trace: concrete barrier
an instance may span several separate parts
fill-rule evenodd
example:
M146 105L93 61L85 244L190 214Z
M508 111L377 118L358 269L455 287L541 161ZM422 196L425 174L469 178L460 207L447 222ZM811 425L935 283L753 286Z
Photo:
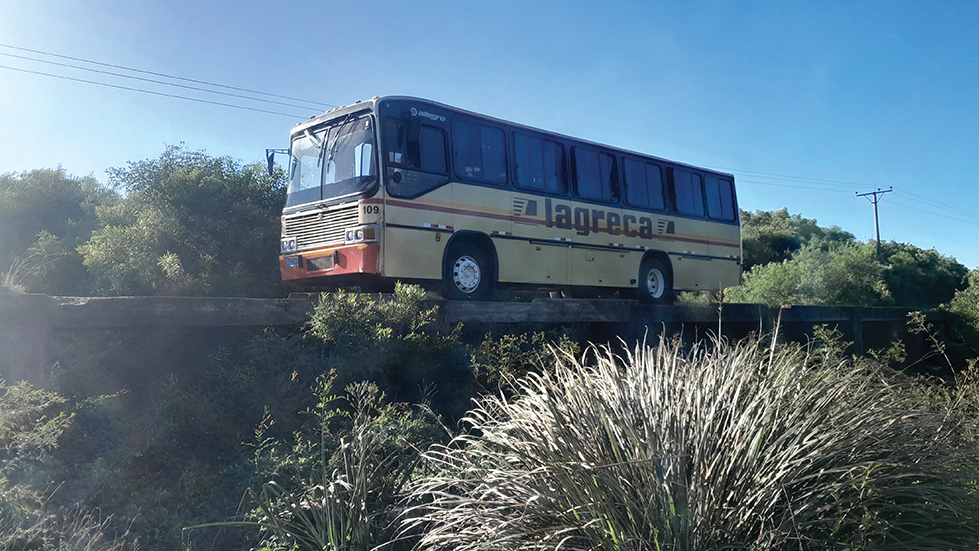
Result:
M694 335L702 335L706 329L738 338L750 332L771 333L778 324L780 333L793 340L804 340L811 336L815 327L823 324L840 329L854 344L853 353L862 354L868 347L881 348L896 339L909 339L905 324L910 310L899 308L876 308L795 306L772 309L760 304L730 304L692 307L644 305L632 300L596 299L535 299L528 302L485 302L437 301L439 324L472 323L504 324L515 323L569 324L599 324L606 327L605 336L640 336L648 328L655 331L659 327L672 332L690 326ZM6 294L0 296L0 377L10 382L24 379L41 384L52 366L48 363L49 342L63 332L150 328L228 327L299 327L306 322L318 298L314 295L285 299L169 297L123 297L101 298ZM942 323L942 312L928 312L929 321Z

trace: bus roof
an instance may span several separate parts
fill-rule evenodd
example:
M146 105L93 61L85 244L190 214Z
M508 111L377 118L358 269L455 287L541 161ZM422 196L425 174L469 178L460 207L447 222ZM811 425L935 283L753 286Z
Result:
M314 127L337 118L364 111L378 113L378 106L385 101L396 101L413 102L445 110L454 114L468 116L494 122L505 127L517 128L547 135L551 135L565 140L580 143L646 158L650 158L673 165L681 166L728 177L734 179L733 174L667 159L647 153L643 153L542 129L447 105L431 100L408 96L377 96L365 101L358 100L352 104L341 106L297 124L291 132L293 136Z

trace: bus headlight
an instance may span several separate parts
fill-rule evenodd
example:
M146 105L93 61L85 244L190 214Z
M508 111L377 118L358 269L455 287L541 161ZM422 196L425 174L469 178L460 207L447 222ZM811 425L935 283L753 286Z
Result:
M296 237L285 237L280 239L280 254L287 254L296 252L298 248L298 241Z
M362 227L348 228L345 232L345 243L347 244L363 242L372 242L378 240L378 227L375 225L371 225Z

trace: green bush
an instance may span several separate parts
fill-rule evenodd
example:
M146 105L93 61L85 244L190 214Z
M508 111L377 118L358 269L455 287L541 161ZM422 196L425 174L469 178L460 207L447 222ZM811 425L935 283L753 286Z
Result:
M227 157L211 157L203 152L188 151L182 146L169 146L158 158L128 163L127 167L109 169L110 184L126 193L120 201L95 208L101 226L79 250L100 294L131 295L277 296L280 292L281 282L275 257L280 229L279 218L284 199L284 177L281 171L269 176L261 164L242 165Z
M833 247L827 250L815 245L809 245L795 252L790 260L757 266L744 275L744 286L727 289L726 299L733 302L760 302L775 307L785 304L842 305L863 306L887 306L895 304L884 278L885 268L875 257L874 245L847 244Z
M274 421L267 415L255 432L254 459L260 489L247 492L253 509L246 520L190 527L187 537L192 539L194 530L236 527L250 529L256 533L256 549L293 549L297 551L346 550L366 550L390 540L393 509L402 487L415 469L420 448L441 439L437 428L428 417L416 414L404 404L389 403L375 383L363 382L347 385L344 398L333 394L334 374L320 378L313 390L317 404L307 412L313 421L307 430L297 433L292 445L266 436Z
M604 349L587 365L568 356L559 357L555 370L529 375L519 383L519 398L483 397L468 417L473 432L424 454L435 476L417 481L410 490L415 505L407 514L404 530L422 530L419 549L683 549L689 551L723 549L872 549L979 549L979 497L976 493L977 455L949 452L954 424L950 414L915 413L912 401L867 370L858 369L832 355L809 354L798 348L762 348L758 340L735 345L696 345L685 351L679 343L662 342L656 348L639 348L623 360Z
M546 368L551 363L556 350L576 357L580 352L580 346L565 334L547 336L546 332L536 331L531 333L513 334L504 334L497 338L491 333L487 333L482 341L472 354L470 364L476 381L487 389L495 389L531 372Z
M59 506L50 499L59 489L63 468L53 456L60 439L73 423L75 415L64 412L65 398L53 392L36 388L25 382L9 385L0 380L0 549L8 551L48 550L69 551L116 551L135 550L136 546L130 534L117 531L110 518L104 517L82 504Z
M75 178L60 168L0 174L0 285L20 291L65 295L90 293L92 281L76 248L86 242L99 225L95 210L101 206L112 204L120 199L118 195L91 177Z
M387 301L368 294L339 290L335 292L321 294L305 330L306 335L340 349L359 348L378 344L397 338L409 338L416 335L425 327L434 321L437 307L428 307L424 304L430 300L425 290L415 285L407 285L397 281L393 298Z

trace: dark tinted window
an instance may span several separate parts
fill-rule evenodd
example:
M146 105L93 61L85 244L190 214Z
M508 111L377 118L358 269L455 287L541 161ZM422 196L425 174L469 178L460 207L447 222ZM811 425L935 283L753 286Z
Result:
M733 182L726 179L722 179L708 174L705 178L706 198L708 215L713 219L731 221L736 220Z
M704 212L702 183L700 175L676 169L671 170L673 176L670 182L669 196L671 209L677 213L698 216L703 216Z
M442 131L438 129L425 126L422 126L420 133L420 146L421 170L443 174L447 173L446 159L445 154L445 137Z
M458 176L491 183L506 183L507 173L505 155L505 133L500 129L458 120L453 122L453 142L455 170Z
M520 134L514 134L514 143L516 170L516 184L523 188L555 193L564 193L566 189L566 171L565 152L562 145L554 142Z
M608 154L575 146L573 150L575 174L574 172L575 192L581 198L613 202L617 200L614 187L615 183L615 168L614 157Z
M660 210L665 209L661 167L657 165L627 158L624 161L625 182L624 180L626 202L632 206Z
M386 157L389 165L441 174L447 174L445 151L445 137L443 132L436 128L425 126L416 127L418 131L417 138L410 136L411 130L409 125L401 121L388 120L385 127L385 137Z

